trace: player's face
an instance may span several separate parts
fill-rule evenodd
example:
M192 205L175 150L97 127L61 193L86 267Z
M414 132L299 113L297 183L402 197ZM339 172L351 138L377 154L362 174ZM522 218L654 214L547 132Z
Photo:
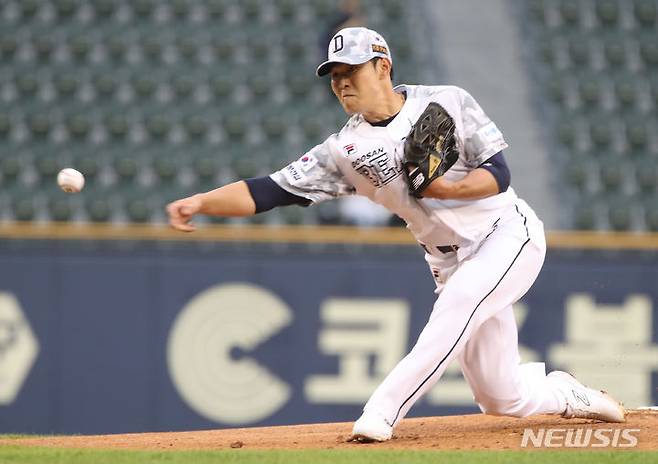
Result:
M352 65L340 63L333 66L330 73L332 90L347 113L350 114L367 111L372 104L376 94L375 90L378 83L376 68L369 62L358 65Z

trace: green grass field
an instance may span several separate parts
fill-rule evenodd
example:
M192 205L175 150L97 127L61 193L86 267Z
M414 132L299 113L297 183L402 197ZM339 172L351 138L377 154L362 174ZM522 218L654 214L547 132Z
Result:
M402 451L369 449L347 450L263 451L247 450L150 452L144 451L114 451L80 450L11 446L0 446L0 463L5 464L19 463L24 464L148 464L152 463L179 464L233 463L238 464L254 463L265 464L305 464L309 463L330 464L386 464L390 463L401 464L439 463L444 464L465 463L500 464L504 463L551 464L597 464L620 463L628 464L639 463L658 463L658 452L620 451L431 451Z

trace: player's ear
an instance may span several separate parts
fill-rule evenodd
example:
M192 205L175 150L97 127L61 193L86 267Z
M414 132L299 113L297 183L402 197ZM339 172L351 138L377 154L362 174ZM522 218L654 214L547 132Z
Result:
M390 77L391 68L391 64L390 61L384 58L380 58L382 59L377 60L377 67L380 78L384 79Z

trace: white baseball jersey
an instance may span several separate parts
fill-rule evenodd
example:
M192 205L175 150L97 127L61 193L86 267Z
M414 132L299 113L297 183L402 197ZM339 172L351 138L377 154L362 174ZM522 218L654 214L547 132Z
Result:
M527 204L516 196L512 189L485 199L465 200L416 199L409 194L402 166L404 138L430 101L439 103L454 119L460 159L444 174L448 180L457 181L507 146L502 134L474 99L463 89L452 86L402 86L395 89L406 92L406 100L399 114L385 127L372 126L360 115L352 116L343 128L271 177L282 189L315 202L352 194L363 195L384 206L405 220L410 230L427 251L425 255L437 285L437 299L428 321L413 348L383 380L364 407L364 414L382 418L387 426L395 426L406 414L414 403L436 383L452 360L459 359L464 374L482 411L523 417L531 414L563 412L566 407L566 400L555 383L548 382L543 363L519 364L516 326L512 307L529 289L541 269L546 248L542 223ZM436 251L436 247L459 245L457 253Z
M371 126L360 113L352 116L341 130L310 150L299 159L271 175L272 179L285 190L310 200L315 203L350 194L360 194L383 206L403 219L417 240L428 248L458 244L460 258L466 257L490 230L493 223L499 216L502 209L514 203L516 196L512 189L489 198L474 200L457 200L417 199L410 195L402 167L404 138L430 101L439 103L455 121L455 133L460 155L458 161L444 176L448 180L457 181L479 166L490 157L508 146L499 130L470 94L457 86L422 86L400 85L394 90L406 93L406 101L397 116L385 127Z

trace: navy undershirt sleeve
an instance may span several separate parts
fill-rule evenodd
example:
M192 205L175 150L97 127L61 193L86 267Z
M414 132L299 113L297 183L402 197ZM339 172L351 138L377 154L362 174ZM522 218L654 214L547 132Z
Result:
M285 190L281 187L269 176L264 177L250 178L245 180L256 206L256 213L264 212L272 209L278 206L284 206L296 204L302 206L306 206L310 205L311 201L305 198L293 194Z
M499 193L505 192L510 185L511 178L511 174L503 155L502 150L489 158L478 167L485 169L493 175L498 185Z

